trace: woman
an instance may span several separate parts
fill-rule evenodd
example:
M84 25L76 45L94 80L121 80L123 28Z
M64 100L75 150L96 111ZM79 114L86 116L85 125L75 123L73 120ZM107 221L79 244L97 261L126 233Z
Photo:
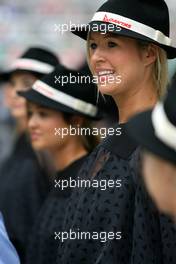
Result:
M160 210L172 216L175 222L176 216L176 190L175 186L176 168L176 144L175 146L176 138L176 106L175 102L176 94L176 78L173 82L168 94L163 103L159 102L154 109L140 114L135 117L129 122L128 127L130 135L144 148L143 155L143 173L145 182L148 190L150 194ZM138 131L141 131L143 136L139 135Z
M113 97L119 109L119 124L117 128L121 129L120 135L111 135L90 155L79 174L79 177L91 179L94 184L95 179L100 182L105 181L107 185L106 191L99 188L87 188L75 190L72 194L66 214L62 231L68 232L75 232L77 240L68 239L59 245L57 263L61 264L72 263L94 263L98 264L111 263L127 264L132 263L175 263L174 249L175 241L170 233L166 235L163 231L167 228L172 232L172 226L162 218L148 197L138 177L138 157L139 147L128 136L125 131L125 125L130 117L137 113L154 106L158 98L164 94L167 81L167 57L176 57L176 49L171 47L169 35L169 16L167 6L163 0L153 2L149 1L112 0L104 3L95 14L92 20L86 28L74 28L73 31L82 38L87 39L88 59L91 71L98 79L98 90ZM119 84L119 75L121 80Z
M100 119L101 115L99 110L96 106L96 89L93 84L74 82L69 82L69 75L76 78L83 76L77 72L61 67L56 67L55 71L35 83L30 91L18 93L28 100L28 123L30 138L34 149L38 151L43 150L48 151L58 174L53 179L53 189L49 194L37 218L30 240L25 263L35 263L40 264L56 263L58 243L54 238L56 232L61 229L63 220L64 211L67 206L67 202L75 183L76 177L80 168L87 156L97 144L99 142L97 137L88 132L92 130L91 125L91 121ZM76 128L86 128L87 132L85 135L79 132L75 133ZM56 77L61 80L63 76L67 81L63 85L56 81Z
M8 71L3 73L0 77L10 83L8 87L8 98L7 102L11 113L16 122L16 140L11 154L3 165L0 171L0 210L2 211L8 234L10 239L16 248L21 260L23 260L24 255L30 229L39 210L49 190L49 184L48 180L40 166L36 156L27 137L27 112L25 99L18 96L16 92L19 90L27 90L32 85L34 81L48 73L50 73L58 63L57 57L51 52L42 48L33 47L25 51L23 55L15 61Z

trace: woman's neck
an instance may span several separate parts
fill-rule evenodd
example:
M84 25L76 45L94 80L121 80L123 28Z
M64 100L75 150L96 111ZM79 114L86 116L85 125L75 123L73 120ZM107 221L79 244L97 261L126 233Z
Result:
M70 143L56 150L50 151L54 164L55 167L57 171L62 170L68 166L73 162L79 159L84 156L88 153L86 149L82 146L84 145L74 142L68 142Z
M130 117L131 118L134 115L138 113L154 107L158 99L157 92L155 85L153 83L140 87L139 87L134 90L127 91L127 92L121 95L117 95L114 99L118 108L119 112L119 123L126 123Z

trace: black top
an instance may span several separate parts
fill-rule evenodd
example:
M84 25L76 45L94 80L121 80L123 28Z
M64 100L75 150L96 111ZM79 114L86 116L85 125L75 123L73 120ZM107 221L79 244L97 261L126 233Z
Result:
M85 160L87 156L85 156L75 161L63 170L57 173L55 184L55 188L51 191L46 200L43 206L35 223L31 237L29 241L29 244L27 252L26 259L25 263L32 264L55 264L57 255L58 245L58 240L55 240L55 232L57 233L61 231L61 229L63 222L64 212L68 203L68 199L72 192L72 188L66 188L62 191L59 185L62 180L69 180L69 178L75 179L81 166Z
M9 237L12 242L16 248L21 260L23 260L25 253L26 246L29 233L38 212L48 192L49 184L46 177L44 173L41 169L38 162L25 133L18 138L14 147L13 153L11 155L2 167L0 171L0 209L4 217L5 223Z
M112 187L112 181L111 186L104 190L100 187L96 189L94 184L89 188L79 188L73 191L69 201L62 230L67 232L74 231L79 239L68 239L63 243L59 243L58 255L56 263L61 264L116 264L170 264L175 263L176 255L175 245L176 239L176 233L172 222L164 216L160 215L146 193L140 176L138 174L140 149L131 140L127 135L125 131L125 126L122 125L122 136L109 136L103 143L99 145L86 161L79 174L80 178L91 179L92 183L96 180L114 180L114 181L121 180L121 186ZM75 234L71 238L75 238Z

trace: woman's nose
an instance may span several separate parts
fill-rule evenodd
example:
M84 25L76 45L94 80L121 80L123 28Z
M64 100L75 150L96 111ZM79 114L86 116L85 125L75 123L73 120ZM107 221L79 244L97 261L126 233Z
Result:
M12 98L14 98L15 99L19 97L19 95L17 93L17 89L14 87L10 88L13 90L11 90L11 94Z
M100 62L104 62L106 60L105 57L105 53L103 49L102 48L98 48L95 50L94 51L91 56L90 59L92 62L96 63Z
M31 129L36 128L38 126L37 117L35 115L31 115L28 120L28 128Z

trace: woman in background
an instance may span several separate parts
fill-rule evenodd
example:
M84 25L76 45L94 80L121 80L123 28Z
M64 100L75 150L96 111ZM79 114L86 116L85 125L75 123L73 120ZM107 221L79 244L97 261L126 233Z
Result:
M154 109L140 114L136 116L129 122L128 127L129 133L143 148L142 169L145 182L148 190L151 196L156 203L159 209L163 212L168 214L172 217L175 222L176 219L176 78L171 85L168 95L163 102L158 102Z
M96 147L99 142L99 137L92 135L92 121L101 119L101 112L96 105L96 87L90 83L70 82L69 77L70 75L80 78L85 75L79 74L75 71L67 69L63 67L56 67L55 71L41 79L40 81L35 82L31 90L19 93L28 101L28 125L31 142L34 149L38 151L43 150L48 151L57 173L53 179L53 189L49 194L36 220L30 240L25 263L38 264L55 264L56 260L58 245L58 240L55 240L56 234L54 233L60 232L63 224L63 219L68 200L75 185L75 181L79 170L89 153ZM68 78L68 82L63 85L54 81L56 75L59 80ZM87 133L74 132L76 128L85 128ZM65 187L62 189L62 181Z
M27 137L27 111L25 99L18 96L16 91L23 90L28 90L35 81L53 70L55 66L59 63L57 57L51 52L45 49L36 47L31 47L23 55L14 62L9 70L1 74L0 78L9 83L8 90L8 101L11 114L16 122L16 141L11 154L3 165L0 171L0 209L3 214L6 227L10 239L16 248L19 255L22 261L25 254L26 244L28 239L28 235L38 212L49 190L49 184L48 180L40 166L36 156Z

